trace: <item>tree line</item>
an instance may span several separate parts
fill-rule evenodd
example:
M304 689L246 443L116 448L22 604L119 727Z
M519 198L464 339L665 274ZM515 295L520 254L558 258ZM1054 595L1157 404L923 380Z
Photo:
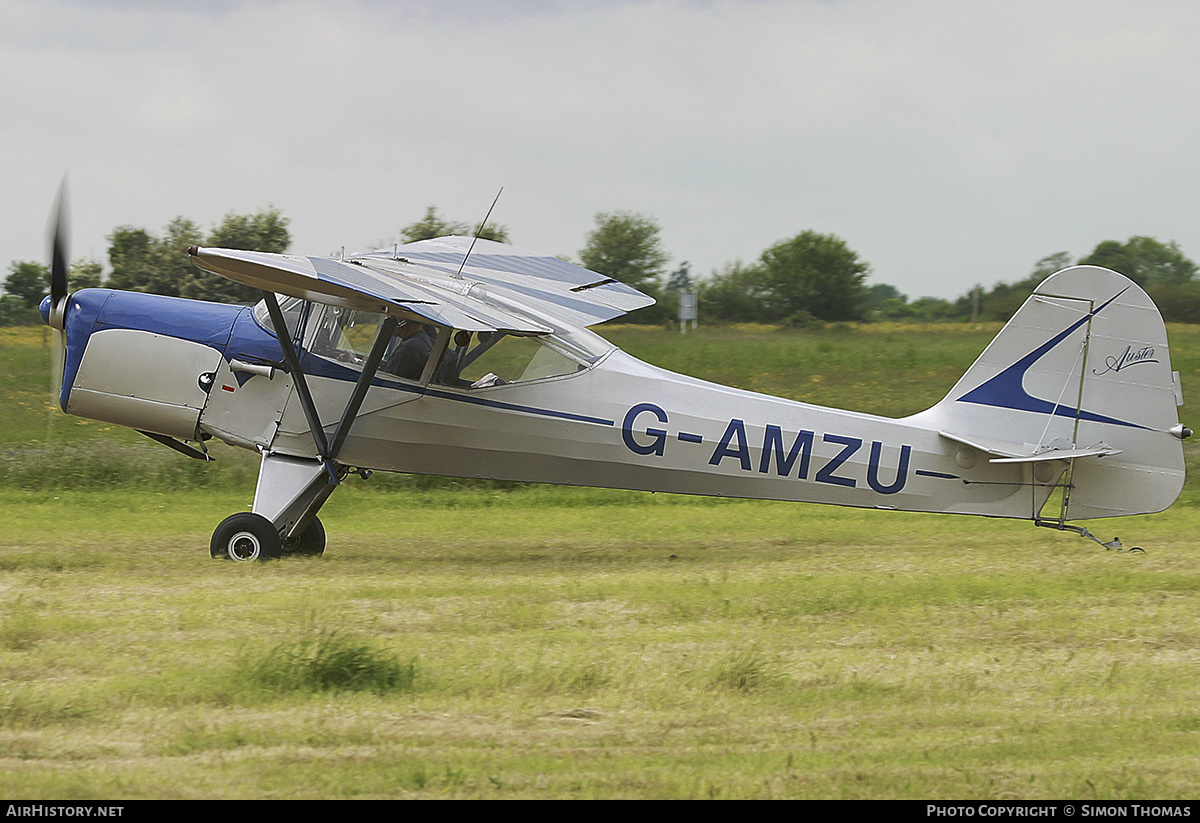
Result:
M675 318L678 291L695 291L702 322L750 322L804 327L811 324L881 320L928 322L1008 319L1046 275L1075 263L1103 266L1124 273L1148 291L1169 321L1200 322L1200 270L1174 243L1138 235L1125 242L1104 241L1085 257L1073 261L1066 251L1037 260L1029 276L1012 284L1000 282L987 289L977 286L955 300L925 297L911 301L892 285L866 283L872 269L838 236L808 230L769 246L753 263L732 262L705 278L694 278L686 261L671 272L656 218L632 211L599 212L576 262L655 296L658 304L628 315L631 323L667 324ZM194 267L184 251L190 244L283 253L291 246L287 219L277 209L268 208L253 214L229 214L207 233L195 222L179 216L157 235L139 227L119 226L108 236L110 273L103 284L108 287L220 302L251 303L258 299L258 291ZM49 271L42 263L12 262L0 301L0 325L37 321L36 307L49 288ZM429 205L422 218L399 229L399 239L406 243L453 234L474 235L500 242L510 242L508 227L450 221ZM69 275L72 290L101 284L102 266L96 261L76 261Z
M211 246L282 253L288 249L291 241L287 218L273 207L254 214L228 214L221 223L206 232L196 222L183 217L176 217L157 235L139 227L119 226L108 236L110 273L103 283L106 287L227 303L249 303L257 301L261 295L257 290L200 269L193 265L186 250L190 245ZM22 261L12 263L0 299L0 325L40 322L36 310L42 298L49 293L50 271L44 264ZM68 283L72 291L102 285L102 267L97 261L77 261L68 270Z
M1030 274L1023 279L1012 283L1000 282L987 289L977 286L954 300L925 297L911 302L891 286L875 285L868 289L868 316L873 319L936 322L977 320L1007 321L1044 278L1057 271L1073 265L1097 265L1117 271L1133 280L1150 295L1167 321L1200 324L1200 267L1186 256L1175 241L1164 243L1148 236L1135 236L1124 242L1109 240L1099 243L1091 253L1077 259L1064 251L1045 256L1035 263Z

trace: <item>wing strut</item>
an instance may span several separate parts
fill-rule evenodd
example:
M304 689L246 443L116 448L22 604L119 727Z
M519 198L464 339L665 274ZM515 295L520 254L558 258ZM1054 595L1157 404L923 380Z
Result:
M341 481L337 459L374 379L398 323L396 318L389 316L383 321L355 386L335 430L332 441L328 440L310 391L293 341L274 293L263 289L264 300L289 371L318 452L320 467L309 460L264 452L253 507L254 514L266 517L279 533L283 547L302 545L304 538L318 511Z
M331 486L340 483L336 466L337 458L380 365L398 322L396 318L387 315L381 325L354 389L336 428L332 441L328 440L299 361L297 353L274 292L263 290L264 299L286 363L294 379L298 396L321 460L325 467Z
M398 319L389 315L384 320L380 327L371 351L363 365L363 369L336 430L330 448L330 459L336 459L355 419L368 390L381 363L388 344L398 324Z
M339 481L329 453L328 444L320 418L305 378L289 331L274 292L263 289L262 294L286 363L295 381L295 386L305 415L315 442L318 454L328 473L331 484L336 485Z

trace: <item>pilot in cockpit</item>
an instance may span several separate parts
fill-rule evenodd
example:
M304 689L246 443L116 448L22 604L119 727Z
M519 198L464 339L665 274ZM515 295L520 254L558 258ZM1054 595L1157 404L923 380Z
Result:
M387 355L381 370L405 379L418 380L421 375L430 356L436 339L436 329L433 325L424 324L411 320L405 320L400 323L394 333L394 340L390 351Z

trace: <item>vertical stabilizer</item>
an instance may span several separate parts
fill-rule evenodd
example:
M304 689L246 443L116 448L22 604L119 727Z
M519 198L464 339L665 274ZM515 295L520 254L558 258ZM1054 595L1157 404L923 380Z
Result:
M1053 464L1065 469L1068 487L1062 517L1067 520L1162 511L1174 502L1183 486L1184 467L1177 407L1182 401L1177 374L1172 372L1164 323L1154 303L1140 287L1121 274L1092 265L1065 269L1045 279L941 403L913 418L956 439L989 444L990 460Z

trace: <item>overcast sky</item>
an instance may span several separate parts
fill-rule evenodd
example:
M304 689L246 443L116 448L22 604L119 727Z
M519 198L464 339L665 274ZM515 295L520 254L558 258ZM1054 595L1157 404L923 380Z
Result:
M322 255L389 244L431 204L452 220L476 223L503 186L493 219L509 228L512 243L549 254L576 256L599 211L630 210L656 217L673 267L685 260L702 276L809 228L839 235L872 266L871 282L893 284L909 296L957 297L974 285L1023 279L1041 257L1060 251L1083 257L1100 241L1144 234L1178 244L1199 261L1200 5L1192 0L981 2L814 0L740 2L396 1L317 2L0 0L0 262L45 259L45 223L61 176L70 173L74 257L107 261L107 235L119 224L159 231L178 214L210 227L226 214L278 207L290 221L295 253Z

